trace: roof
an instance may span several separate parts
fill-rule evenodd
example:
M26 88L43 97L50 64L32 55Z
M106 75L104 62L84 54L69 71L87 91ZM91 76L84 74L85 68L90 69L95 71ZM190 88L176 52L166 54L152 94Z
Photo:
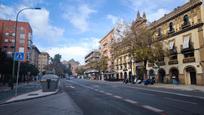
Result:
M112 33L114 29L114 28L110 30L112 31L110 31L105 35L107 36L105 36L98 42L100 43L111 33Z
M200 0L191 0L185 4L181 6L178 6L178 7L174 9L175 10L169 13L164 15L163 17L158 20L151 23L150 26L153 27L160 25L165 22L170 20L178 16L183 13L184 13L193 8L197 6L202 4L202 1Z

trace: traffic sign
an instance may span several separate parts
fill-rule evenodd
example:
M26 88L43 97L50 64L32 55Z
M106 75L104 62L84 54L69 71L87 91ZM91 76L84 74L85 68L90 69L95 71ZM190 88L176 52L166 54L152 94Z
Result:
M15 52L14 59L17 61L24 61L24 52Z

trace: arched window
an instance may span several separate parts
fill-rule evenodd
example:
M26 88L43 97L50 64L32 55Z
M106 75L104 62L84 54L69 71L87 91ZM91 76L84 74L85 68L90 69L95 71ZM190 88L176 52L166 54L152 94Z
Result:
M163 35L161 33L161 28L158 28L158 36L159 36Z
M189 23L189 17L190 16L186 15L183 17L184 25L188 25Z
M173 22L170 22L169 25L169 32L173 32L174 30L173 26Z

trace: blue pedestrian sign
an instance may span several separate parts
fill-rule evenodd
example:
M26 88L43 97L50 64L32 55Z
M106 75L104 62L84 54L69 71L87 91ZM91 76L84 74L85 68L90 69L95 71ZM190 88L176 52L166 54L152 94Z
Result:
M24 52L15 52L14 59L17 61L24 61Z

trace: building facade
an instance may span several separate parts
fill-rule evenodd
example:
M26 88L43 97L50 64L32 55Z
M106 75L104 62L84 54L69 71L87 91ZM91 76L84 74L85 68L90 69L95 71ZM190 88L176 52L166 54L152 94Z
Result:
M48 53L46 52L42 52L39 54L38 61L38 69L41 73L45 71L44 67L49 64L49 57L50 57Z
M30 63L34 65L35 65L36 68L38 68L38 61L40 60L38 60L40 53L39 49L34 45L32 45L31 58L31 62Z
M114 29L112 29L106 36L99 41L100 45L100 54L108 58L107 67L107 69L105 73L103 73L106 80L107 79L112 78L114 75L113 67L113 63L111 51L111 44L113 41L113 33Z
M184 84L204 85L204 28L203 24L204 22L204 6L201 0L190 0L189 2L181 6L176 8L171 12L160 19L154 22L150 26L150 28L156 31L154 37L154 41L161 41L168 46L169 53L169 57L165 57L157 64L158 68L154 68L152 63L148 65L149 74L156 73L157 77L157 81L163 83L172 83L172 80L175 79L177 83Z
M142 63L137 63L132 59L130 54L129 53L125 53L125 54L117 56L118 57L114 58L114 68L115 72L116 72L114 77L121 80L124 79L129 79L129 81L132 81L136 75L136 70L137 72L140 68L140 65L142 65ZM140 16L140 12L138 12L137 15L136 19L132 22L132 25L134 25L136 31L139 31L141 27L147 26L147 21L145 13L143 13L143 16ZM121 39L125 36L124 34L128 32L130 28L130 26L122 24L126 27L122 27L123 29L121 30L121 26L115 28L114 35L115 36L114 38L117 43L120 43ZM120 32L124 31L123 33L117 33L118 31ZM123 30L126 29L126 31ZM119 36L117 35L119 34ZM121 50L123 50L122 48Z
M15 52L24 52L24 61L26 62L30 62L31 58L31 54L32 38L32 30L30 24L27 22L18 22L18 25L16 37L16 45L15 42L15 23L17 22L10 20L0 20L0 46L2 50L6 51L8 55L12 56L15 47L16 47L16 51Z
M74 60L75 59L70 59L72 60L66 61L61 62L65 65L66 65L66 67L71 69L72 75L76 77L77 76L77 72L76 71L80 64L79 62Z
M100 52L96 50L92 51L88 54L85 56L85 64L86 68L85 66L86 70L85 73L87 76L88 77L91 79L101 79L99 74L99 70L95 69L97 68L92 68L90 65L90 63L99 61L100 57Z

